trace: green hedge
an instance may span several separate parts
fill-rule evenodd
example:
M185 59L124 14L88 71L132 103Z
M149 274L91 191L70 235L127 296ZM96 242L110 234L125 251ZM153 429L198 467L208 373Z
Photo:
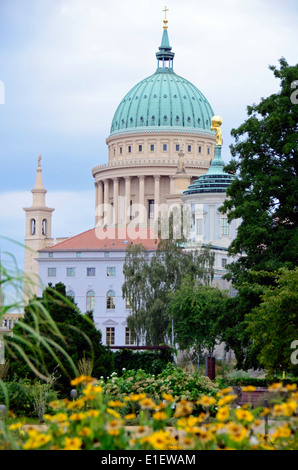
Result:
M225 381L226 385L233 386L246 386L250 385L258 387L267 387L271 384L278 382L282 382L284 384L282 385L293 384L297 384L298 386L298 378L289 378L283 379L275 377L276 378L257 378L243 377L241 378L225 379Z

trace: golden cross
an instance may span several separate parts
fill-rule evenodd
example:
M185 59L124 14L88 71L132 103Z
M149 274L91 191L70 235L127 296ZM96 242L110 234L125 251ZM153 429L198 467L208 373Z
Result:
M162 11L165 12L165 20L167 20L166 15L169 10L169 8L168 10L166 6L165 5L165 10Z

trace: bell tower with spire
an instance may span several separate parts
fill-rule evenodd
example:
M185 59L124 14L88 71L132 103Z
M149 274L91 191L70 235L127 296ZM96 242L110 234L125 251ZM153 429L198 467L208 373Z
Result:
M33 195L33 199L31 207L24 208L26 216L25 243L25 261L24 265L25 281L28 285L30 289L30 293L25 292L25 298L31 295L38 294L38 263L36 259L38 256L38 250L46 247L52 245L53 241L51 233L52 229L52 212L55 210L47 207L45 203L45 196L47 192L43 185L41 163L41 154L38 158L38 163L35 186L31 191Z

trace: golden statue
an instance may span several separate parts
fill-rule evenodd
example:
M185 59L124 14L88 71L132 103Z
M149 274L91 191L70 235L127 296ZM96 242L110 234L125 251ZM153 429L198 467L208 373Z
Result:
M220 116L214 116L211 121L211 130L215 130L216 132L216 145L222 146L222 135L221 131L222 119Z

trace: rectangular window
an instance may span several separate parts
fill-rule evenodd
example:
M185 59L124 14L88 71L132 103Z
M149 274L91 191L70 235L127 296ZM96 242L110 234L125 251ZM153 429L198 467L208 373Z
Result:
M77 252L76 255L77 258L79 258L83 255L82 254L81 252Z
M176 144L176 151L179 152L180 148L179 144Z
M120 155L122 155L122 147L120 147Z
M200 145L198 148L198 153L201 153L202 149Z
M200 218L196 220L196 234L199 235L203 235L204 227L203 218Z
M163 151L167 151L167 144L163 144Z
M53 258L54 257L54 253L50 252L51 253L48 253L49 258Z
M139 145L139 152L142 152L143 148L142 149L142 145Z
M107 267L107 276L111 277L115 277L116 275L116 268L114 267Z
M148 217L149 219L153 219L154 217L154 199L150 200L148 200Z
M105 258L108 258L109 256L109 252L105 252L104 255Z
M131 153L132 151L132 147L130 146L128 146L128 153Z
M153 145L155 144L151 144L150 147L150 151L154 151L155 146Z
M229 235L229 228L228 219L226 218L221 218L221 235Z
M56 277L56 268L48 268L48 277Z
M87 277L94 277L95 275L95 268L93 267L89 267L91 268L87 268Z
M125 345L133 345L132 337L130 328L126 327L125 332Z
M115 343L115 328L113 327L107 327L106 330L106 345L114 345Z
M225 268L227 264L227 259L226 258L222 258L221 262L222 260L222 267Z
M210 155L210 148L208 146L207 150L207 154Z
M75 277L75 268L68 268L67 267L66 272L67 277Z
M188 145L188 152L191 152L191 145Z

